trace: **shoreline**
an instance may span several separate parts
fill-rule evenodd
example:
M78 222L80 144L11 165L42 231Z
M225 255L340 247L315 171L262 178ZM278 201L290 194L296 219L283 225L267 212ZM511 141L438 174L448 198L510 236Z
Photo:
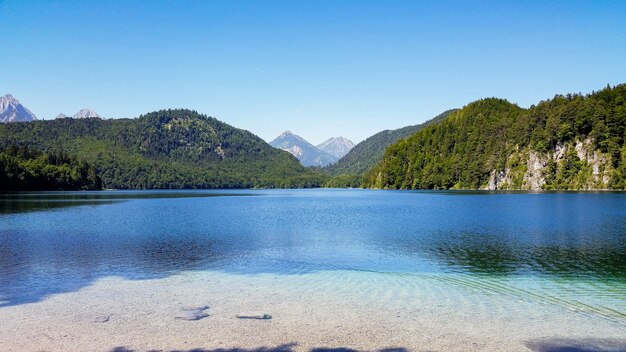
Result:
M626 321L616 322L545 303L481 291L467 287L454 287L426 276L412 279L367 272L324 272L296 275L257 274L251 275L216 272L184 272L167 278L135 281L112 277L105 277L75 292L52 295L39 302L0 308L0 334L5 342L2 348L6 351L203 351L207 350L308 351L323 349L359 350L456 351L542 351L542 346L554 345L613 346L609 351L617 351L626 344L619 334L626 330ZM196 320L177 319L183 309L206 305L206 317ZM271 315L271 319L237 319L244 313Z

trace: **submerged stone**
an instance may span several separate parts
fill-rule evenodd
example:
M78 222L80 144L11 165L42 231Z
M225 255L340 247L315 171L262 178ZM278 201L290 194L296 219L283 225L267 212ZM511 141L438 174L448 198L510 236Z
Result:
M109 315L103 315L96 317L93 321L93 323L105 323L109 321L110 317Z
M201 319L210 316L205 312L209 307L207 306L200 306L196 307L187 307L183 308L181 313L175 317L178 319L193 321Z
M239 314L235 316L240 319L248 319L267 320L272 319L272 316L268 314Z

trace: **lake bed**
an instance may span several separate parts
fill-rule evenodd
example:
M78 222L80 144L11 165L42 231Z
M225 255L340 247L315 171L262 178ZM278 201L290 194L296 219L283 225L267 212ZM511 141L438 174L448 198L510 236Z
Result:
M341 348L364 350L397 349L461 351L542 351L570 349L620 351L626 346L626 193L401 192L356 190L243 190L237 191L54 192L3 196L0 221L0 335L10 342L7 350L147 350L238 349L303 350ZM176 319L184 307L207 305L207 317L194 321ZM272 315L268 320L245 320L235 317L243 312Z

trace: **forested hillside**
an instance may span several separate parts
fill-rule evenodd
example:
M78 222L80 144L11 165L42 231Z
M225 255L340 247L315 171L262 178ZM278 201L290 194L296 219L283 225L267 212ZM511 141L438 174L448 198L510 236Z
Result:
M73 119L61 119L15 124L0 125L0 146L18 145L31 147L46 153L63 153L93 165L105 188L130 189L171 188L239 188L262 187L309 187L320 186L326 178L320 173L309 170L301 166L296 158L283 151L271 147L261 139L247 131L235 128L216 119L188 110L164 110L143 115L136 119L120 119L104 120L97 118Z
M80 161L61 152L57 153L43 153L39 151L25 146L10 145L0 150L0 191L42 190L98 190L102 188L102 183L94 167L85 161Z
M449 110L421 124L409 126L394 130L386 130L373 135L355 146L343 157L336 163L323 169L331 175L360 175L368 171L382 160L387 147L400 139L405 138L415 133L421 129L431 124L436 123L444 119L456 110Z
M624 143L626 122L626 85L619 85L586 95L578 94L558 95L525 110L502 99L484 99L470 104L456 112L440 123L434 124L391 146L386 150L383 160L366 176L364 184L369 187L396 189L626 189L626 148Z

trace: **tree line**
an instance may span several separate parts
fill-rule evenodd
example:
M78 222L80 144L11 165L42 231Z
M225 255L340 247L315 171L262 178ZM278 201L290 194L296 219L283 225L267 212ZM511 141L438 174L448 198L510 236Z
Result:
M40 151L24 145L11 144L0 149L0 190L5 191L34 190L97 190L102 189L102 182L93 165L85 161L72 157L61 151L44 153Z

